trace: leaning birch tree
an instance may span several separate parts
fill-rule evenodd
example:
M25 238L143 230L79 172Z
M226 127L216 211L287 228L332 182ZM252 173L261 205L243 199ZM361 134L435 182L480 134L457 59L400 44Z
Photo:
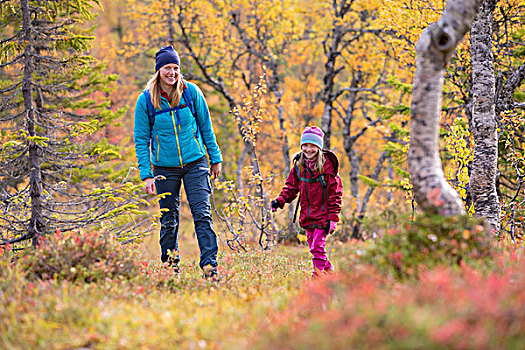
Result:
M408 163L415 199L424 211L436 211L442 215L449 216L465 214L464 207L458 194L446 180L441 161L438 148L441 104L444 70L454 52L456 47L469 29L477 13L482 0L452 0L447 2L446 9L438 21L430 25L421 35L416 46L416 71L413 86L413 94L411 114L410 145L408 156Z

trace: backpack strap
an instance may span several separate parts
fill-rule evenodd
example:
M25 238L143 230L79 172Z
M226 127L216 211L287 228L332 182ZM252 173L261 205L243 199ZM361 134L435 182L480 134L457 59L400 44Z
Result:
M199 127L199 122L196 114L196 110L194 105L194 101L191 94L189 84L187 84L185 80L184 83L185 83L185 87L183 90L182 95L185 101L196 121L197 128L196 133L197 134L200 132Z
M150 130L150 139L153 147L153 137L152 139L153 132L153 128L155 121L155 115L158 113L162 113L171 110L175 110L177 114L177 122L179 121L178 114L179 109L187 107L189 108L192 114L195 119L197 127L196 134L200 133L199 123L198 119L196 115L196 110L194 105L194 101L191 94L189 84L186 84L186 81L184 81L185 85L182 95L186 103L169 109L163 110L156 112L151 99L151 95L149 89L147 88L142 91L145 97Z
M152 103L150 94L149 89L144 89L143 92L144 95L146 100L146 106L148 117L149 123L150 139L151 145L151 149L153 149L153 127L155 120L155 109Z
M310 168L306 166L305 168L312 178L307 178L301 177L297 164L294 167L296 171L298 177L300 181L303 181L309 183L320 182L322 187L322 211L324 211L324 207L325 197L328 198L327 184L325 176L325 174L321 174L317 176L315 176Z
M151 96L149 90L150 89L144 89L143 92L144 95L146 100L146 107L149 121L150 129L152 129L154 123L155 113L155 109L151 101Z
M193 98L188 84L184 81L186 86L182 93L182 95L186 103L179 106L176 106L172 109L182 109L186 107L189 108L197 123L197 132L199 132L199 125ZM154 125L156 112L154 107L151 101L151 95L148 89L144 89L143 92L145 96L146 100L147 108L147 112L149 120L150 129L152 130ZM164 112L168 110L162 110L158 112L160 113Z
M327 185L325 177L325 174L321 174L315 177L312 171L307 166L306 169L308 172L312 177L313 178L305 178L300 175L297 165L296 164L295 169L298 177L300 181L303 181L308 183L321 182L322 187L326 190Z

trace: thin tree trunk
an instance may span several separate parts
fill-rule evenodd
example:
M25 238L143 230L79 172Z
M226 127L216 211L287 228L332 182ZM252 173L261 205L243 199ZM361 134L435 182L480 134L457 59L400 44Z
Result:
M275 94L278 99L277 109L278 111L278 117L282 138L281 150L284 162L284 171L286 177L289 173L291 168L290 155L290 149L287 136L287 131L284 124L285 123L284 112L281 102L282 93L280 90L279 92L275 92ZM297 203L294 205L288 205L288 233L290 236L293 234L295 227L295 223L293 222L293 218L295 210L295 205L299 205Z
M352 238L357 239L363 239L363 235L360 231L361 222L364 217L367 210L368 203L371 196L375 188L376 187L370 186L365 193L357 219L353 228ZM388 158L388 154L386 151L382 153L377 161L374 171L370 178L377 181L379 178L380 173L383 168L383 162Z
M44 230L42 188L41 166L42 158L42 151L40 147L34 140L29 139L29 177L31 204L31 216L28 231L28 237L33 237L33 244L38 244L38 237L44 234ZM33 51L31 33L31 15L29 7L28 0L21 0L21 6L24 34L24 38L27 45L24 52L24 75L22 83L22 94L24 101L24 108L26 112L26 116L27 130L30 138L36 136L35 130L36 118L35 109L33 105L32 77L33 71Z
M173 46L175 42L175 31L173 27L172 15L171 17L172 12L175 7L175 1L173 0L169 0L169 7L166 11L166 13L168 20L168 24L169 36L168 40L171 46L172 45Z
M356 139L351 133L352 124L354 117L355 106L357 101L357 90L356 90L361 82L361 72L355 72L350 85L350 91L348 97L348 106L346 110L346 114L344 119L343 136L343 143L344 149L351 166L350 173L351 194L355 202L355 210L357 211L360 205L359 190L358 178L359 170L359 159L353 147Z
M392 165L392 159L389 155L388 160L389 164L388 169L388 176L389 180L393 183L394 179L394 169ZM393 199L393 195L392 191L389 191L387 195L387 200L389 204Z
M457 45L469 29L473 21L482 0L452 0L447 2L446 10L438 21L429 26L422 34L416 46L417 59L415 77L413 87L413 96L411 113L410 146L408 154L408 161L415 198L422 209L426 211L436 211L443 215L448 216L464 214L463 204L458 194L445 179L438 148L440 118L441 114L441 99L444 69L448 61L454 52Z
M350 174L351 194L354 199L355 207L356 212L360 206L359 185L358 181L359 169L359 163L360 165L359 159L356 154L354 149L352 148L350 152L350 161L351 167Z
M330 139L331 137L332 111L335 98L334 88L335 84L335 79L341 69L336 69L336 61L340 54L340 46L343 36L339 27L335 27L331 33L331 42L323 42L326 52L327 61L325 64L325 73L323 79L324 87L320 94L320 100L324 103L323 114L321 120L321 128L324 133L324 149L330 149L331 145ZM338 15L344 16L344 12ZM334 8L336 4L334 1Z
M267 67L267 71L270 71L271 75L267 75L268 90L273 93L276 99L276 103L278 114L279 127L280 129L282 139L281 148L284 164L284 172L286 177L289 173L291 168L290 155L290 151L285 124L284 110L282 104L282 99L283 91L280 83L280 79L278 65L272 54L268 50L267 55L267 59L263 62ZM295 230L295 224L293 220L296 205L288 205L288 233L291 237Z
M285 168L285 174L288 174L291 168L290 155L290 149L287 136L287 131L284 125L285 120L283 108L279 102L278 108L277 106L278 112L279 123L283 139L282 144L281 150L284 162ZM279 101L281 96L283 94L279 94Z
M374 171L371 177L374 180L379 180L379 176L381 171L384 167L383 164L386 159L388 159L388 154L386 151L382 153L377 161ZM360 218L364 217L364 215L366 212L368 203L370 198L372 194L376 187L370 186L367 190L363 198L362 205L360 209Z
M503 86L500 86L497 95L496 108L497 112L511 110L515 108L523 108L523 104L521 106L513 101L513 93L522 83L525 78L525 62L522 65L512 72L506 72L509 73Z
M324 109L321 122L321 129L323 130L324 134L323 148L326 149L330 149L331 145L330 139L331 137L331 131L332 117L331 113L332 109L332 105L330 105L334 102L325 102Z
M245 141L244 146L241 155L237 160L237 168L236 172L237 180L237 186L240 192L244 195L244 190L242 178L242 172L244 168L244 164L247 154L249 153L248 148L246 143Z
M497 124L495 112L495 81L494 60L492 46L492 15L495 4L495 0L485 0L481 6L478 14L471 28L471 50L472 72L472 94L473 104L471 129L473 133L474 143L474 151L472 171L470 178L470 189L476 216L485 218L493 234L498 234L501 224L501 209L496 187L496 180L498 172L498 143Z

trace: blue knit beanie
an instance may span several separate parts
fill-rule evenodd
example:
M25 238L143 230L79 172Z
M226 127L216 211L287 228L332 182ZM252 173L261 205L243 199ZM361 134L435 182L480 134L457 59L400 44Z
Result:
M321 149L323 149L323 140L324 134L322 130L316 126L311 126L313 127L306 127L303 132L301 136L300 143L301 146L306 143L310 143L315 145Z
M178 53L176 52L172 46L165 46L160 49L155 55L156 59L155 66L155 72L156 72L165 65L168 64L172 63L176 64L180 66L180 61Z

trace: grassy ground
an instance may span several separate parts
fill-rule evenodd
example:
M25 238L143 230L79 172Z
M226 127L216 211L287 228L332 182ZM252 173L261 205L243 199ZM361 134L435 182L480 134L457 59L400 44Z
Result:
M3 309L0 313L0 349L61 349L84 348L117 349L188 349L249 348L251 341L265 324L268 316L284 309L291 299L297 296L301 287L309 278L312 268L307 247L280 246L272 251L264 252L256 247L248 252L239 254L222 249L219 256L222 281L218 283L205 281L198 266L198 249L194 238L186 234L180 243L182 273L176 276L158 264L158 249L157 237L148 238L141 247L141 278L129 281L109 280L89 284L57 280L33 281L24 279L21 271L13 270L9 276L4 276L3 296L11 295L2 302ZM346 250L351 247L337 247L331 255L336 265L343 264ZM335 244L329 244L330 249L335 248Z
M133 256L135 267L127 269L133 274L119 275L107 270L107 275L93 274L99 278L90 283L69 277L34 278L24 266L24 259L12 260L12 253L0 253L0 349L331 349L353 348L396 349L490 348L521 349L525 344L525 299L522 294L525 284L525 265L521 262L522 249L508 250L497 258L491 271L479 271L462 265L458 268L438 267L421 271L419 280L399 280L380 273L360 259L376 245L372 242L351 242L343 244L329 240L327 245L330 257L338 272L315 280L310 279L312 266L307 246L278 246L271 251L262 251L255 246L249 252L235 253L223 247L219 257L222 282L216 283L205 280L198 266L198 251L194 237L184 232L180 243L182 272L178 275L158 264L158 245L156 236L148 239ZM397 265L400 257L392 255Z

